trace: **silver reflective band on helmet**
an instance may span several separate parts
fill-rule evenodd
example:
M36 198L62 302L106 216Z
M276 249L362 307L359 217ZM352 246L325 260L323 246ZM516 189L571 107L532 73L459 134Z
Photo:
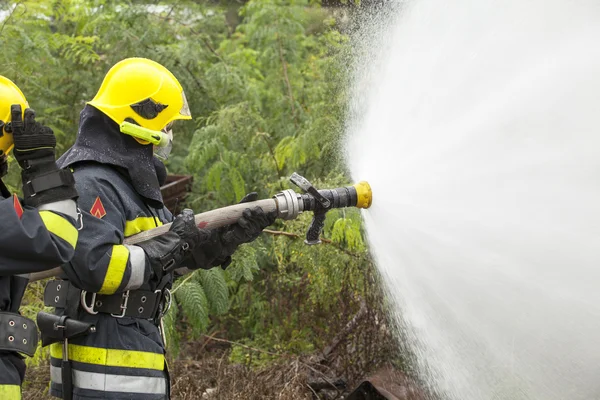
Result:
M160 377L153 377L107 374L72 370L73 376L73 386L76 388L109 392L135 393L148 394L166 394L167 387L166 382L166 378ZM51 366L50 372L51 376L51 381L56 384L62 384L62 372L60 367Z

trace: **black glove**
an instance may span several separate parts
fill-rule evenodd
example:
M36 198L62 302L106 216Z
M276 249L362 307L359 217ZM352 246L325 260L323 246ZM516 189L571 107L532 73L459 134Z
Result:
M74 184L74 179L70 170L58 168L55 161L55 155L56 139L51 129L35 121L35 112L31 109L27 108L24 113L25 117L23 122L20 105L11 105L11 123L7 130L12 131L14 144L13 154L22 169L24 203L34 207L58 201L77 198L77 193Z
M153 273L151 279L156 282L160 282L164 276L180 266L181 262L186 258L189 247L185 241L175 232L169 230L169 232L151 239L135 244L139 247L143 249L145 253Z
M55 155L56 139L51 129L35 121L35 111L29 108L26 109L24 115L24 122L21 117L22 110L20 105L11 105L11 120L10 129L13 135L14 147L13 152L15 157L22 169L30 172L34 172L40 168L47 169L49 164L55 164Z
M190 209L184 209L174 220L169 230L177 233L182 240L189 246L189 250L193 250L201 244L209 240L211 234L210 230L198 228L195 222L195 217L193 211Z
M175 219L170 230L176 232L189 247L189 255L183 266L192 269L209 269L220 264L217 260L221 253L222 247L216 230L202 229L197 227L192 210L188 209L184 209Z
M274 223L276 218L276 212L266 213L259 206L252 209L245 209L242 214L242 216L235 224L228 226L221 236L221 240L227 249L227 251L232 253L240 244L252 242L262 233L263 229Z
M206 229L200 229L196 226L193 211L186 208L183 212L175 217L168 233L137 244L140 247L144 250L148 258L155 277L159 280L166 274L170 273L181 266L185 266L191 269L202 268L210 268L209 264L218 254L214 255L210 255L206 248L200 249L200 247L205 246L212 240L213 232ZM190 264L189 262L183 263L185 259L190 259L190 256L194 258L194 262Z
M219 229L218 234L222 247L219 259L223 264L219 264L224 268L230 264L231 260L231 256L241 244L252 242L260 235L263 229L275 222L277 214L275 211L266 214L259 206L252 209L249 208L244 210L241 216L236 223ZM255 191L246 195L239 203L253 202L257 200L258 196Z
M191 269L203 268L204 269L209 269L216 266L221 266L224 270L231 262L231 256L240 244L251 242L257 238L265 227L271 225L275 220L276 216L276 212L266 214L261 208L257 207L252 210L248 209L244 210L242 217L234 224L224 227L210 230L200 229L201 233L202 239L198 241L192 252L191 257L186 261L185 266ZM241 203L257 201L258 195L255 191L246 195L240 202Z
M175 218L168 232L164 234L137 244L140 247L144 250L151 266L155 279L160 281L163 276L173 271L179 267L184 259L189 256L190 249L195 246L199 236L198 228L195 225L192 210L184 210L184 212Z

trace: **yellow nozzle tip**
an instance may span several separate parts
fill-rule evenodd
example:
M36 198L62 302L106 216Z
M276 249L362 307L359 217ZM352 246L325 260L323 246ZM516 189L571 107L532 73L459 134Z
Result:
M362 181L353 185L356 189L357 195L357 201L356 208L362 208L366 209L370 207L372 203L372 190L368 182Z

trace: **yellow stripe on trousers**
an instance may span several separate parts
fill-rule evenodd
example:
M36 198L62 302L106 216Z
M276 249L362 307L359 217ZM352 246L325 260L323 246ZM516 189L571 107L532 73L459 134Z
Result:
M150 369L162 371L165 365L165 358L163 354L148 352L128 350L108 349L69 344L69 359L73 361L91 364L116 367L139 368ZM52 358L62 359L62 343L53 343L50 348L50 354Z
M14 385L0 384L0 399L7 400L20 400L21 398L21 387L18 385Z
M111 257L102 286L98 293L106 295L109 294L114 294L120 286L122 282L125 270L126 269L129 256L129 250L123 245L114 245L112 249Z
M39 213L42 220L48 231L62 239L68 243L75 249L79 232L69 221L57 214L51 211L40 211Z

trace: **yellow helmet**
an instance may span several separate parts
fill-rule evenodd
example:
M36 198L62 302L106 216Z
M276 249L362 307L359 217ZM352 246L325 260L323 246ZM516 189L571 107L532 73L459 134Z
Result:
M182 86L172 73L159 63L143 58L127 58L114 65L106 75L98 92L92 101L87 103L103 112L119 125L125 121L135 121L138 125L152 130L159 131L175 120L188 120L192 118Z
M4 76L0 76L0 120L3 124L0 128L0 149L3 153L1 154L8 154L12 149L14 144L12 134L6 132L5 128L7 123L11 121L11 105L19 104L23 112L29 107L27 100L19 88L10 80Z

